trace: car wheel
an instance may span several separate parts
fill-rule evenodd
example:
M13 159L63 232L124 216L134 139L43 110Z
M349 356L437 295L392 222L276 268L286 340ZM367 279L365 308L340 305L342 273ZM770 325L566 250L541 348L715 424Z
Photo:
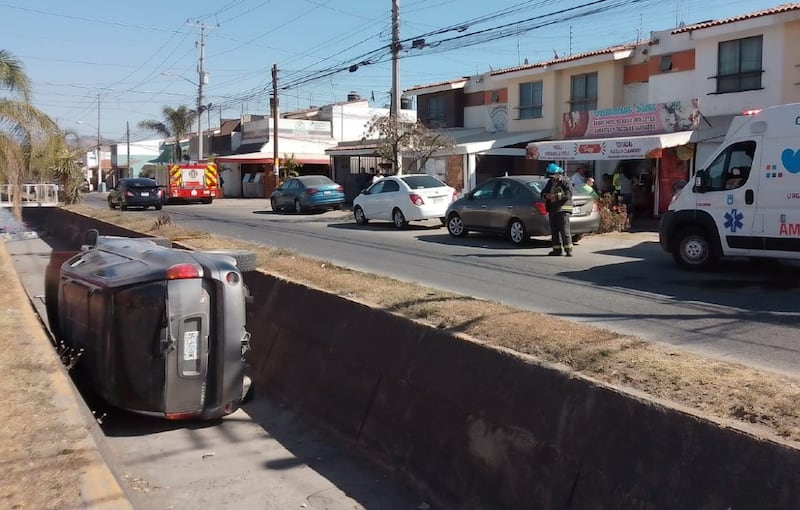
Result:
M155 210L159 211L162 210L162 204L159 203L154 206Z
M361 225L365 225L369 222L363 210L359 205L354 208L354 217L357 224Z
M278 207L277 202L275 198L270 198L270 206L272 211L275 212L280 212L280 208Z
M695 227L689 227L682 230L677 234L672 254L674 259L678 265L687 270L702 270L708 268L717 260L718 256L717 252L709 238L708 233L703 229Z
M508 226L507 234L509 239L513 244L518 246L524 244L528 239L528 235L526 229L524 225L520 220L516 219L512 219Z
M115 206L110 198L109 197L108 202L107 200L109 209L114 210L115 208Z
M294 209L297 214L298 214L302 213L303 209L302 205L301 205L299 200L295 200L294 203Z
M575 234L573 235L572 236L572 240L573 244L576 244L580 242L580 241L584 236L584 234Z
M396 208L393 212L392 217L395 228L401 229L405 228L408 224L401 210Z
M120 210L125 211L129 208L128 207L125 203L126 202L120 202L120 206L119 204Z
M452 213L446 221L446 226L448 231L451 236L456 237L462 237L466 236L468 232L464 225L463 221L457 213Z
M257 257L255 253L247 250L229 249L219 250L206 251L202 252L214 255L223 255L231 257L235 259L236 265L240 272L246 272L253 271L258 268Z

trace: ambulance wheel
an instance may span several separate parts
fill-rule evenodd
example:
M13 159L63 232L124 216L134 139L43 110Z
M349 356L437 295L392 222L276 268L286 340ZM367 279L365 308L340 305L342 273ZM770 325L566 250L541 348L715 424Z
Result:
M687 270L694 271L698 271L707 269L713 265L718 258L717 252L706 230L696 227L687 227L680 231L676 236L672 254L675 261L679 266Z

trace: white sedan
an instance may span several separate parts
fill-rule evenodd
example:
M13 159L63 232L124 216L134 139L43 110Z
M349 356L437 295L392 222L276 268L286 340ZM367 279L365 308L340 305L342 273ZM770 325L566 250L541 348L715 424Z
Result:
M458 198L455 189L436 178L426 174L404 174L384 177L359 194L353 201L354 220L361 225L367 224L369 220L379 220L392 221L397 228L405 228L409 221L439 219L443 224L447 207Z

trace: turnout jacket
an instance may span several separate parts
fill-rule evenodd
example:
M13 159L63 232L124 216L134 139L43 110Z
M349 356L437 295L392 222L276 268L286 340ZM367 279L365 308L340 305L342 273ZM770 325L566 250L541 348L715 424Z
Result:
M540 194L545 198L546 209L550 213L558 212L571 213L573 209L572 197L573 195L573 188L571 182L562 175L559 175L552 179L550 178ZM544 197L551 192L555 197L551 200Z

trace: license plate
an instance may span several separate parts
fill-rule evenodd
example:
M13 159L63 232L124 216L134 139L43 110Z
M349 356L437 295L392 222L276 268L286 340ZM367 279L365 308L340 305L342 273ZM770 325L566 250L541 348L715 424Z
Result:
M184 340L183 359L186 361L192 361L198 359L198 345L199 331L186 331L184 334Z
M144 197L145 197L149 196L149 192L141 192L140 195Z
M433 203L440 203L444 202L445 198L443 197L434 197L433 199Z
M324 193L322 194L326 195L330 195L332 192L328 190L326 190L322 192Z

